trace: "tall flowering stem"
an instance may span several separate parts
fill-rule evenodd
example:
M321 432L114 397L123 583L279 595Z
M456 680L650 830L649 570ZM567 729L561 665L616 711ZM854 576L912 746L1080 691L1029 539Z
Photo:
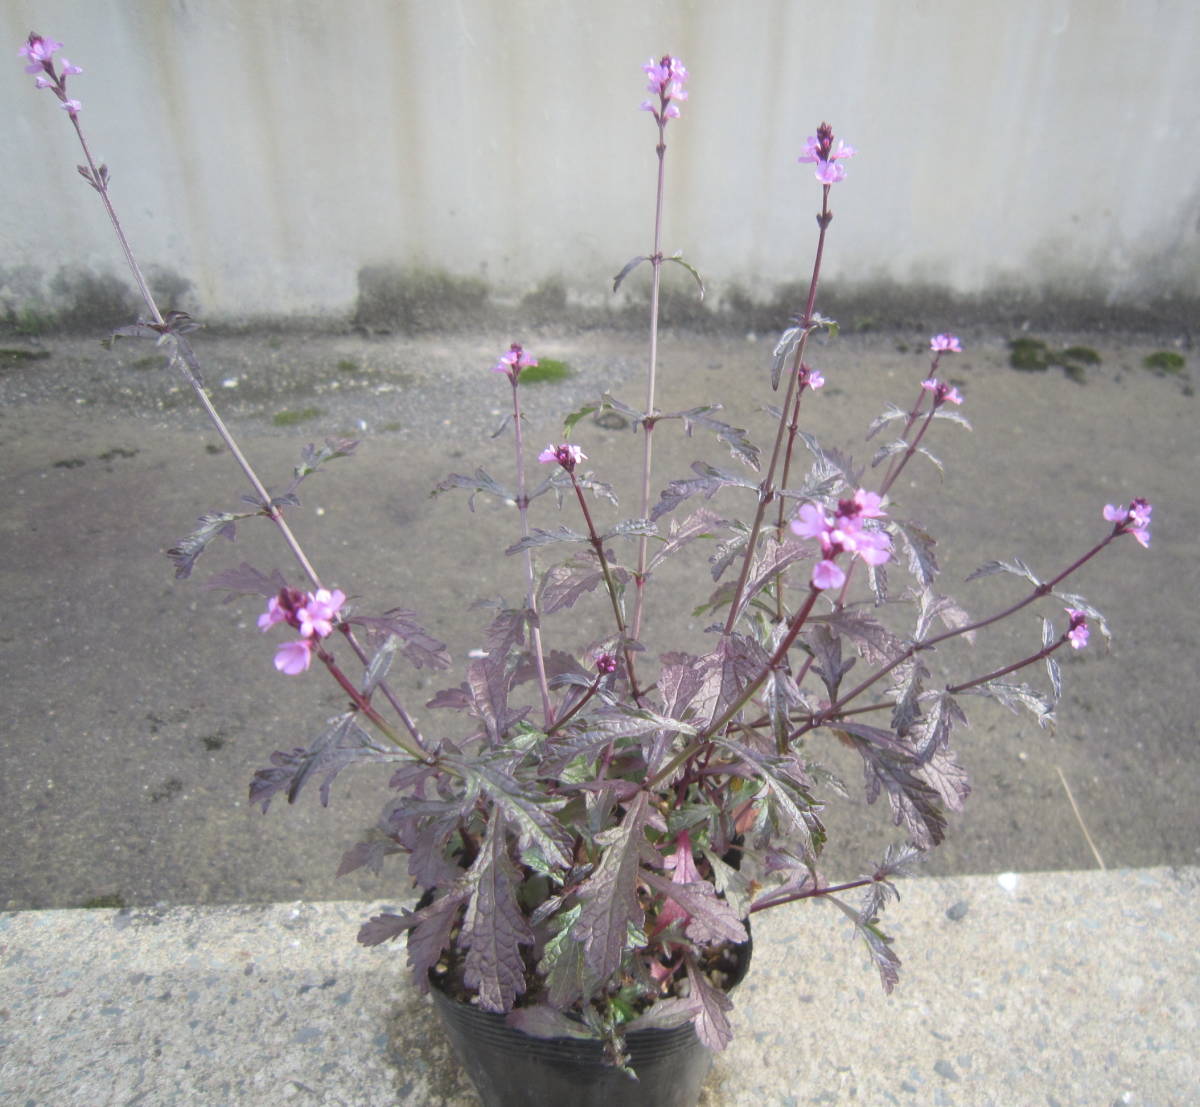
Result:
M643 457L640 511L642 519L649 516L651 501L653 434L656 418L655 404L662 256L662 229L665 179L666 129L669 121L680 116L679 102L688 99L684 86L689 74L680 59L665 54L660 60L651 59L643 68L649 80L647 88L658 99L644 101L641 108L653 114L658 130L658 142L656 146L657 168L653 246L649 259L652 267L650 307L650 326L645 417L643 424ZM643 624L649 536L644 535L639 538L635 584L635 596L631 631L635 639L640 637Z
M774 478L782 453L783 463L781 486L786 486L798 428L798 414L801 395L805 384L816 385L810 378L802 379L807 341L814 327L815 304L827 231L834 215L828 205L831 185L845 178L845 172L837 160L855 155L854 149L840 142L837 149L833 149L834 133L828 123L821 123L816 135L808 138L805 152L798 160L802 162L818 162L817 178L822 184L822 207L816 217L819 233L804 311L799 321L799 333L767 472L760 486L759 500L730 609L724 628L725 635L732 633L768 507L777 494ZM782 620L782 581L777 590L777 613ZM785 508L781 502L777 521L778 529L782 532ZM828 169L834 165L836 172Z
M79 121L80 102L66 96L67 75L82 73L82 69L64 60L64 73L57 74L52 56L62 45L32 32L21 54L31 59L26 72L40 72L35 85L53 90L69 116L86 162L77 171L99 196L150 319L146 326L160 335L160 343L170 351L170 363L182 373L213 426L251 486L261 513L273 522L307 579L319 590L325 586L272 497L206 393L202 383L199 361L182 332L191 328L189 317L182 313L162 314L138 263L109 194L109 170L105 164L96 164ZM409 734L401 735L387 727L387 737L413 756L425 760L429 757L422 734L398 697L382 681L378 687L395 711ZM344 622L338 627L364 666L370 657Z
M511 383L513 411L517 489L517 504L520 517L522 538L528 538L530 533L528 514L529 501L526 482L522 418L520 405L519 380L521 371L539 363L515 341L493 369L505 373ZM524 565L526 584L526 606L531 615L530 636L543 712L544 725L549 728L554 720L554 713L550 698L537 604L536 585L532 548L527 546L524 551Z
M623 615L616 585L603 546L603 541L596 527L581 486L575 474L575 467L587 457L578 446L569 443L550 445L538 456L541 463L557 463L567 472L584 520L591 546L599 564L610 601L620 645L625 660L632 698L640 705L642 701L642 694L638 686L628 628Z

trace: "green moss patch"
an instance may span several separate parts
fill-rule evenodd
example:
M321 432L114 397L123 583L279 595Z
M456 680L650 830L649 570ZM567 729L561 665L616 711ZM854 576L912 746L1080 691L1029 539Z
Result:
M538 365L521 370L519 379L521 384L532 384L564 380L573 375L573 371L569 364L563 361L550 358L540 358Z
M289 427L318 417L323 414L321 409L314 407L308 407L300 410L286 410L276 413L272 418L272 425L279 427Z
M1082 346L1071 346L1057 351L1040 339L1028 337L1010 340L1010 366L1021 371L1044 371L1053 366L1061 367L1067 377L1078 383L1084 383L1086 378L1084 366L1100 364L1101 357L1093 348Z
M1039 339L1023 338L1014 339L1009 341L1010 355L1009 363L1012 368L1023 371L1043 371L1048 370L1050 363L1048 346Z
M1173 351L1161 350L1146 356L1142 363L1145 368L1161 374L1178 374L1182 372L1186 363L1185 356Z
M1061 351L1057 356L1062 360L1090 365L1100 364L1101 360L1099 353L1090 347L1078 346L1071 346Z

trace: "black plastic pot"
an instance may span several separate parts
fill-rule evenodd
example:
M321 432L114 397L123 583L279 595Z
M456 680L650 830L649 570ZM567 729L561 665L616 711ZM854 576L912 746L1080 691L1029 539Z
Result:
M430 990L455 1052L478 1091L485 1107L695 1107L712 1063L712 1053L698 1040L691 1022L670 1030L646 1029L627 1034L626 1042L637 1081L605 1062L603 1045L596 1040L567 1038L535 1038L507 1025L504 1015L485 1011L452 998L435 986ZM738 970L734 983L741 980L749 966L751 943L738 947Z

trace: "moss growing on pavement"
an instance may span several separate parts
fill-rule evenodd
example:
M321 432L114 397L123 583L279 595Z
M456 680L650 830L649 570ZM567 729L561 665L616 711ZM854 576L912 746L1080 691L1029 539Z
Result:
M523 369L520 374L520 383L525 384L532 384L564 380L572 375L573 371L567 362L549 358L540 358L538 365Z
M1172 351L1160 350L1146 356L1143 360L1143 367L1161 374L1178 374L1182 372L1186 363L1184 356Z
M308 407L300 410L286 410L276 413L272 419L272 425L279 427L289 427L318 417L324 413L317 407Z

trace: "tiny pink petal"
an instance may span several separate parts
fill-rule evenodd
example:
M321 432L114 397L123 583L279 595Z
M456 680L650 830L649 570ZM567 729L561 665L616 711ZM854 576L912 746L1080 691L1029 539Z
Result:
M269 601L267 611L258 617L257 624L260 630L265 631L277 624L286 620L286 614L280 606L277 596L272 596Z
M869 565L876 566L884 564L891 558L890 537L883 531L863 531L858 535L857 540L856 554Z
M832 560L821 560L814 568L812 574L812 586L818 589L840 588L845 582L845 574Z
M879 494L861 488L856 491L853 499L859 510L859 516L867 518L880 518L886 515L881 506L882 501Z
M818 161L818 167L814 175L821 183L828 185L842 181L846 176L846 171L844 167L832 161Z
M274 660L275 668L286 675L297 675L307 670L311 664L312 649L310 640L301 638L284 643L278 647Z
M791 530L798 536L806 538L818 538L829 530L831 523L821 508L811 503L804 503L800 508L796 517L790 523Z

